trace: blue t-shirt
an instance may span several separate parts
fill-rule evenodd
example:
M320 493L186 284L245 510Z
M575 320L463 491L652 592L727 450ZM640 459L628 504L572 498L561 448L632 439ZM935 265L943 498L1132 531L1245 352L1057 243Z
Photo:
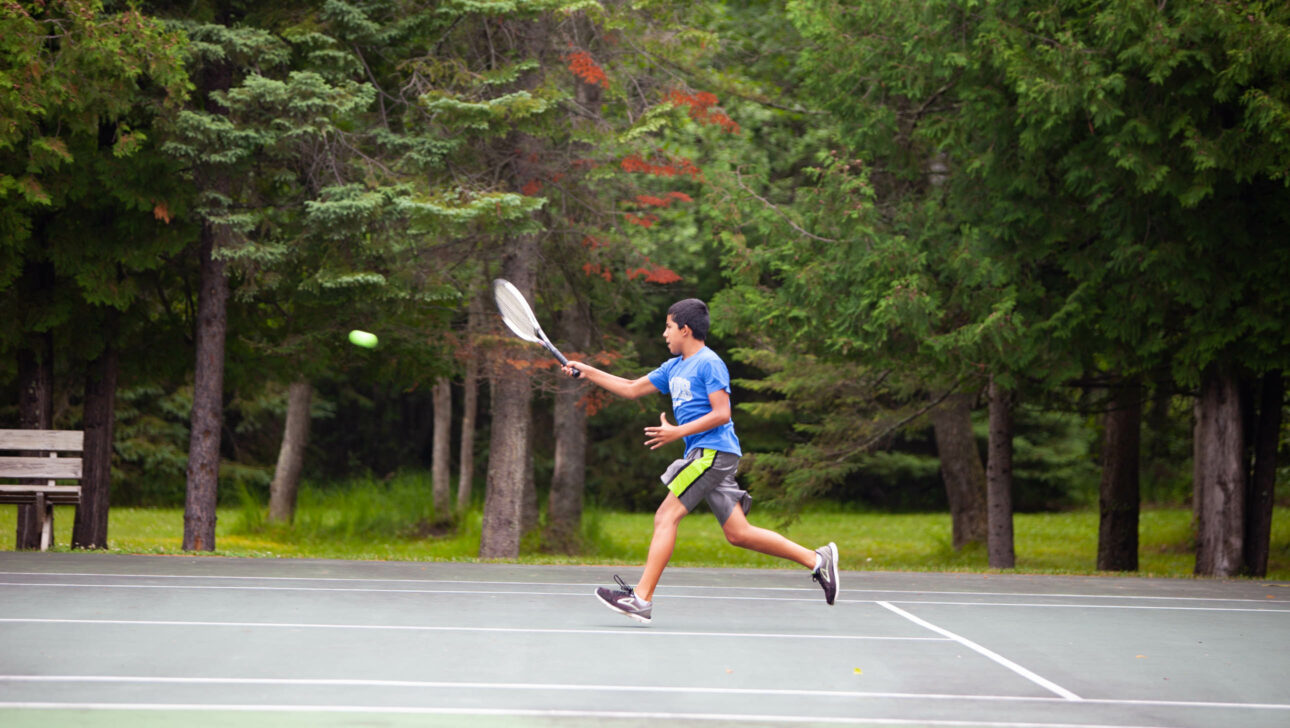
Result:
M679 356L670 359L648 375L650 382L661 392L670 395L677 425L683 425L700 418L712 411L708 394L719 389L730 393L730 377L726 365L716 353L706 346L687 359ZM688 436L684 438L686 455L696 448L712 449L741 456L742 452L734 429L733 422L729 421L721 426Z

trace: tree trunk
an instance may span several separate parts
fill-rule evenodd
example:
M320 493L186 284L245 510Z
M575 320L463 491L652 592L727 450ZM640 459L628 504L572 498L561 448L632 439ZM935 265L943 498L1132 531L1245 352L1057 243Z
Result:
M459 445L459 472L457 488L457 510L459 514L465 513L471 503L473 478L475 429L476 425L479 365L476 356L473 352L467 360L463 388L463 409L461 425L461 437Z
M492 422L485 498L480 547L480 558L514 558L518 556L522 524L522 501L525 478L528 429L530 417L530 381L526 373L501 371L507 366L502 363L492 383Z
M230 232L227 226L207 218L202 221L198 251L200 269L195 332L195 357L193 403L190 419L190 442L188 455L183 550L214 550L223 406L223 381L229 286L225 261L215 255ZM204 107L211 114L228 114L215 93L226 91L232 86L234 74L232 61L224 60L209 64L202 69L198 84L200 92L205 94ZM213 192L218 199L231 200L232 179L229 171L216 165L201 165L194 172L199 193ZM227 22L231 10L220 8L221 21Z
M535 439L536 432L532 422L532 410L530 409L530 422L527 428L527 437L524 457L525 465L520 527L521 537L537 529L540 522L540 511L536 485L534 465Z
M1229 368L1211 365L1204 373L1195 407L1194 452L1194 486L1197 522L1197 556L1194 570L1197 575L1214 576L1231 576L1240 572L1243 562L1245 503L1244 438L1238 378Z
M951 394L931 411L931 419L952 521L952 547L958 551L967 543L985 543L987 539L986 474L976 443L971 420L971 403L975 396L968 394Z
M550 549L572 554L578 548L585 484L587 441L586 423L587 417L586 411L580 403L587 389L580 379L567 378L560 382L555 398L554 409L555 446L552 482L548 502L548 521L545 542Z
M554 466L548 505L548 521L544 541L549 549L572 554L578 547L585 483L587 440L587 412L581 401L588 389L582 379L560 377L555 395L553 428L555 439ZM560 334L577 352L586 351L589 344L589 329L585 311L576 306L564 311L560 318Z
M480 549L481 558L517 558L525 524L525 499L531 494L531 503L537 503L531 479L532 375L527 367L515 368L498 358L494 361L491 391L492 415L488 470ZM542 160L547 152L543 139L517 131L505 139L501 147L509 159L509 176L512 187L521 190L547 176ZM540 259L540 238L538 234L520 234L509 238L501 273L534 305L533 291ZM553 37L550 21L540 18L531 22L523 21L507 25L513 35L517 51L527 57L537 57L550 48ZM533 91L543 83L543 69L537 68L518 79L514 90ZM548 228L538 220L540 229Z
M47 332L33 335L34 349L18 349L19 406L19 427L23 429L52 429L53 403L53 349L52 336ZM39 549L41 536L40 520L35 505L18 505L15 541L15 550ZM46 452L27 452L22 455L35 457L46 456ZM21 483L45 485L45 481L26 479Z
M543 537L544 547L558 552L573 553L578 550L585 484L587 439L587 410L582 401L589 388L581 378L576 379L560 376L554 400L553 422L555 443L552 479L548 500L547 527ZM557 327L560 336L576 352L586 352L590 344L590 313L576 296L575 303L560 312ZM602 86L579 80L574 86L578 106L597 117L602 109ZM586 17L581 14L574 20L578 37L592 37L596 32Z
M1012 500L1012 478L1013 430L1012 403L1010 393L998 384L992 376L989 386L989 436L987 476L988 534L988 563L991 568L1010 569L1015 567Z
M73 548L107 548L108 522L113 444L115 395L119 369L118 351L110 341L101 355L87 365L83 417L84 443L83 447L82 496L75 515L72 539Z
M1138 567L1138 539L1140 496L1140 443L1142 412L1142 387L1135 382L1113 389L1105 419L1102 471L1100 486L1100 513L1097 569L1110 571L1136 571Z
M529 456L529 441L531 422L531 376L527 369L510 366L502 355L496 358L491 388L492 416L489 456L480 550L480 558L517 558L524 525L524 499L531 463ZM503 274L531 301L536 272L538 241L535 235L519 236L503 266ZM516 346L509 341L502 346Z
M308 381L300 380L292 383L289 388L287 409L282 440L273 479L270 485L270 493L268 521L274 523L291 523L294 519L300 482L311 423L310 416L312 393L312 385Z
M198 295L195 374L182 549L214 551L215 543L216 509L222 423L224 358L229 288L224 261L214 256L215 231L213 223L205 222L202 227L200 251L200 287Z
M1258 418L1253 439L1254 461L1247 492L1246 506L1244 556L1246 573L1257 578L1266 576L1270 548L1271 526L1273 512L1278 449L1281 427L1284 396L1284 380L1281 372L1269 372L1262 376Z
M432 498L436 521L445 522L451 519L451 478L450 456L452 408L451 403L451 385L448 377L441 377L435 382L432 401L433 414L432 475Z

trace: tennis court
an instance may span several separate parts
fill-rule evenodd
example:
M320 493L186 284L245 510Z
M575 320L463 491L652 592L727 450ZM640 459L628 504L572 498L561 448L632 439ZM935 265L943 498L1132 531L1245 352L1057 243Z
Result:
M1290 582L844 572L838 604L830 609L805 571L669 569L655 596L654 624L638 625L601 607L590 593L619 572L631 583L639 572L630 568L282 560L0 552L0 721L3 726L190 725L194 726L615 725L699 724L1027 726L1290 726Z

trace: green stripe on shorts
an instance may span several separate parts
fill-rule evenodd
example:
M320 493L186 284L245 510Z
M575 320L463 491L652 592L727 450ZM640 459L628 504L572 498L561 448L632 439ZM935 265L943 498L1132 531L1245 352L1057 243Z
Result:
M717 454L716 450L704 449L699 457L682 469L668 485L668 489L675 495L679 497L697 480L712 467Z

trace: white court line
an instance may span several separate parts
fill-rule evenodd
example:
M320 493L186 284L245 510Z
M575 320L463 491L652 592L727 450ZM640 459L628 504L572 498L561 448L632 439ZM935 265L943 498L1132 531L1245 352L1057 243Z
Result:
M572 710L503 709L326 705L184 704L144 703L104 703L0 702L0 709L56 710L103 710L236 712L448 715L453 716L498 717L584 718L665 721L716 721L733 723L887 725L1016 728L1162 728L1158 726L1139 726L1120 724L938 720L787 715Z
M1070 701L1081 701L1080 696L1054 683L992 651L970 640L920 618L887 602L879 601L878 604L925 628L951 639L1044 688Z
M9 587L95 589L212 590L266 592L304 592L426 594L505 596L553 596L585 598L585 593L566 591L559 592L539 591L465 589L433 589L282 586L165 584L103 584L60 582L0 582L0 588ZM941 601L906 599L890 599L888 603L980 606L1040 607L1202 611L1215 612L1257 612L1290 614L1290 608L1200 607L1177 606L1038 603L970 601ZM819 602L819 596L803 597L699 595L663 593L660 589L660 595L672 599L694 599L740 601ZM838 603L865 604L882 602L840 598ZM446 582L451 583L484 583L480 582Z
M644 627L624 629L473 627L463 626L379 625L310 623L152 620L81 619L64 618L0 618L0 623L111 625L120 626L234 627L239 628L290 629L380 630L399 631L567 634L583 634L600 636L615 634L654 636L719 637L737 638L885 641L947 641L941 638L925 637L852 635L838 634L705 632L652 630Z
M986 695L771 688L717 688L670 685L649 686L643 685L483 682L477 681L434 681L304 678L259 678L67 675L0 675L0 682L50 683L108 683L180 685L242 685L320 687L363 687L470 690L664 693L806 697L828 697L890 700L1041 703L1064 704L1070 702L1063 698L1035 696ZM1086 698L1080 701L1091 705L1270 710L1290 710L1290 704L1272 703L1236 703L1232 702Z
M965 601L947 601L900 599L892 599L887 603L935 605L1041 608L1100 609L1106 609L1178 611L1272 613L1290 615L1290 609L1282 608L1207 607L1144 605L1071 604L1051 603Z
M188 579L388 583L427 584L457 584L497 586L530 586L592 588L604 585L599 582L555 582L443 579L393 579L371 578L270 576L224 575L67 573L0 571L0 576L77 577L141 579ZM1182 601L1206 601L1268 603L1266 599L1224 597L1206 597L1112 594L1047 593L944 590L880 589L858 589L849 587L845 593L1008 597ZM710 590L817 592L817 587L790 587L669 584L660 586L659 590L687 589ZM10 582L0 582L1 587Z
M318 592L351 593L426 594L532 596L553 596L586 598L590 592L574 592L570 591L556 592L505 590L494 591L479 589L384 589L341 587L295 587L281 586L203 585L115 584L65 583L45 582L0 582L0 587L68 588L77 589L144 589L167 590L213 590L267 592ZM667 598L716 600L820 602L821 596L805 597L744 596L714 595L692 595L670 594Z

